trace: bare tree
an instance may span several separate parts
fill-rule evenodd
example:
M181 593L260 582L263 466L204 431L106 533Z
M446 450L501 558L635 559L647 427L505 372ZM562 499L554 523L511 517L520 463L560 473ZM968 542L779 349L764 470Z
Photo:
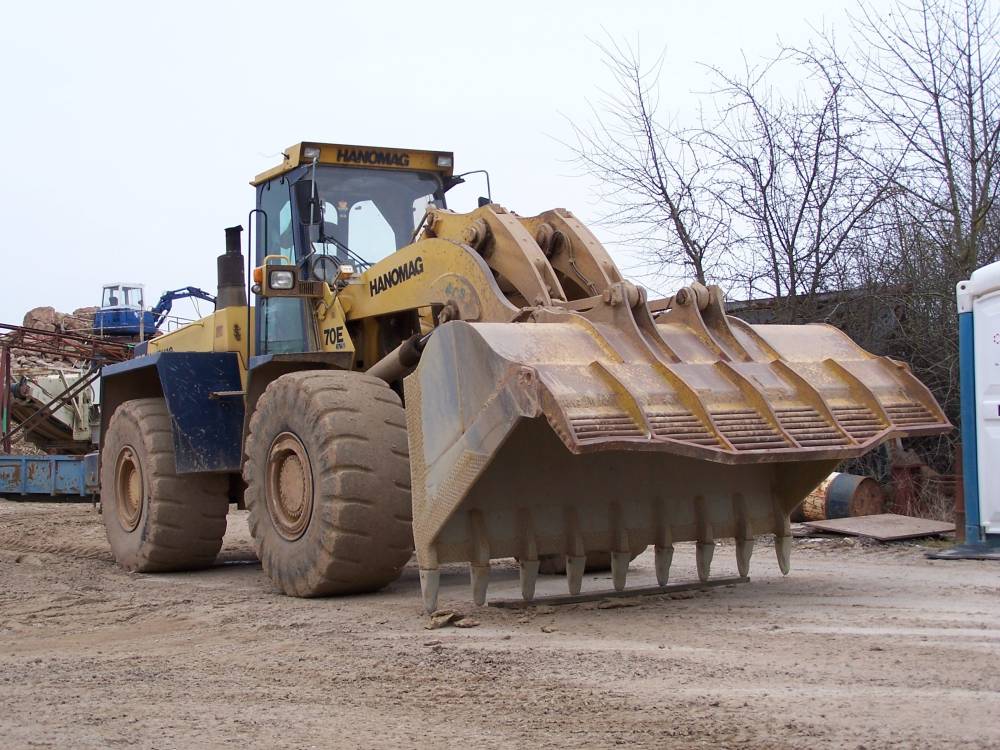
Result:
M680 267L702 282L720 282L739 298L768 297L777 320L833 319L869 349L908 361L956 423L959 416L954 283L1000 255L1000 44L1000 6L993 0L898 0L883 14L862 0L849 19L846 46L825 31L817 32L813 47L780 50L773 58L735 73L709 67L712 82L695 123L665 120L657 95L662 59L647 71L631 47L601 46L614 83L589 125L575 127L579 163L601 184L610 223L622 226L656 269L674 271ZM948 470L953 436L921 444L920 451L933 466ZM794 76L780 75L792 65Z
M637 49L611 41L598 45L612 78L613 88L602 91L603 98L593 109L593 121L587 124L571 123L577 142L570 146L583 170L596 178L600 200L608 209L602 219L616 229L624 242L639 250L643 260L659 274L669 278L692 277L705 284L713 277L713 270L728 247L729 219L726 208L712 189L713 165L705 162L706 153L681 139L669 126L661 122L658 91L663 55L648 69L643 68Z
M747 66L739 77L711 67L714 84L698 122L681 127L662 119L657 92L663 57L647 71L633 49L612 43L599 45L614 83L587 126L576 125L574 152L583 169L597 179L602 202L612 208L603 219L623 230L625 239L639 246L645 259L663 274L681 269L703 283L719 282L748 296L772 296L785 300L793 318L800 301L830 287L831 280L846 266L839 261L886 192L854 150L861 137L860 126L847 109L839 68L809 51L784 50L758 68ZM778 94L770 82L771 73L780 66L792 66L808 75L791 98Z
M945 274L950 281L966 277L979 265L997 258L997 245L987 240L1000 177L1000 23L997 6L988 0L898 0L889 12L881 15L863 2L851 18L852 40L849 53L841 54L828 34L829 49L843 62L842 69L862 99L876 140L869 152L871 165L906 196L910 223L919 224L927 237L935 239L948 262Z
M899 0L883 15L862 2L850 20L850 43L840 50L829 34L824 34L828 55L837 61L861 108L860 113L870 124L866 159L876 174L892 187L891 197L878 210L884 229L858 261L864 288L885 307L896 311L894 331L873 343L871 349L905 360L934 393L953 422L959 423L957 328L954 294L955 282L968 277L978 266L1000 258L1000 208L995 201L1000 181L1000 19L996 5L982 0ZM958 433L919 444L920 453L932 466L948 471Z
M782 301L792 319L800 302L844 282L845 256L857 248L888 188L871 172L859 150L863 143L862 124L850 111L839 67L809 50L786 49L757 69L747 66L739 77L712 68L717 85L710 93L719 114L701 124L689 138L700 149L711 154L717 167L715 192L733 220L730 282L748 296L770 296ZM802 77L792 96L782 95L769 80L776 68L792 64Z

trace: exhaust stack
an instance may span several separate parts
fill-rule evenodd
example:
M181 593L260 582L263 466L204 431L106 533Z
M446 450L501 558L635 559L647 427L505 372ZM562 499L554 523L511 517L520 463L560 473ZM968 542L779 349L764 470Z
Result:
M243 230L242 226L225 228L226 240L226 252L217 258L218 284L216 307L217 310L235 306L247 306L247 300L245 288L244 258L241 251L241 234Z

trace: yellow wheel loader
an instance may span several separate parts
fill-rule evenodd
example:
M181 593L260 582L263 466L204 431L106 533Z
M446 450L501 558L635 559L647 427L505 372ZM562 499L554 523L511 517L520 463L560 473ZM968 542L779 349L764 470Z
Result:
M467 562L475 601L485 603L491 559L517 558L523 596L532 599L539 570L564 570L570 593L578 593L586 565L610 564L615 588L625 587L628 562L653 544L657 579L667 584L675 541L695 540L698 574L708 580L716 538L734 538L739 572L746 576L756 535L773 534L781 571L789 568L789 513L841 460L863 454L889 438L946 432L951 426L930 393L903 364L865 352L840 331L827 325L751 325L726 315L720 289L693 284L664 300L648 301L644 290L625 279L595 236L567 210L555 209L527 219L488 201L467 215L447 211L444 194L457 183L451 153L301 142L287 150L280 165L258 176L248 245L256 260L244 270L240 227L227 229L214 314L142 345L133 360L106 367L102 374L101 498L107 533L116 560L127 569L158 572L210 565L220 548L230 501L246 503L257 554L275 586L291 596L315 596L377 590L396 579L416 548L425 607L435 609L441 564Z

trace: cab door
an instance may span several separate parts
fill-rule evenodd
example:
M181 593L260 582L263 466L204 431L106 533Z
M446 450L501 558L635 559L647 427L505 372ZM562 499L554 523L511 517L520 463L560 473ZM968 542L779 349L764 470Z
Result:
M256 354L280 354L316 351L318 347L310 300L302 298L265 298L258 295L254 301L256 320ZM266 255L281 255L292 265L298 265L303 255L300 230L301 221L291 196L290 181L284 176L260 185L257 191L257 207L266 217L258 213L255 251L257 267L262 265Z

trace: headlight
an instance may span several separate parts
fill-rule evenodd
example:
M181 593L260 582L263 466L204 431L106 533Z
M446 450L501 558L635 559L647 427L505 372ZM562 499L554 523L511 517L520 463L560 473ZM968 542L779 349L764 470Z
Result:
M308 146L303 148L302 153L303 158L310 161L318 160L320 156L320 148L313 146Z
M453 166L453 157L449 155L438 155L436 161L438 167L447 168Z
M282 290L292 289L294 286L294 273L290 271L279 270L270 272L269 277L269 286L271 289Z

